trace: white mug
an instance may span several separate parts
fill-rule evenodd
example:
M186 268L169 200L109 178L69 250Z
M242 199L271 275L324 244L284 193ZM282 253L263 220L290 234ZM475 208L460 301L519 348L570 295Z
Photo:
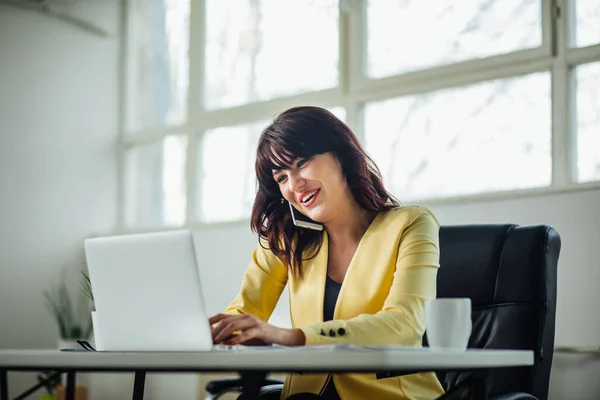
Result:
M441 298L435 299L427 300L425 304L426 322L426 334L430 349L465 351L466 350L472 329L471 312L471 300L468 298Z

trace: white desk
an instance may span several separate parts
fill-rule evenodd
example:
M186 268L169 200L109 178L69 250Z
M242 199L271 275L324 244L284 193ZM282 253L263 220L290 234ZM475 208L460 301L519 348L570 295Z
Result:
M533 351L499 350L468 350L463 352L433 351L428 349L382 348L361 349L345 347L257 349L234 351L186 352L67 352L55 350L0 350L0 383L3 387L0 391L0 400L9 400L6 393L6 371L29 371L54 370L68 372L67 400L74 390L75 373L81 371L91 372L126 371L136 372L136 381L134 385L134 399L142 399L145 372L238 372L258 381L271 372L403 372L410 373L437 370L467 370L534 365Z

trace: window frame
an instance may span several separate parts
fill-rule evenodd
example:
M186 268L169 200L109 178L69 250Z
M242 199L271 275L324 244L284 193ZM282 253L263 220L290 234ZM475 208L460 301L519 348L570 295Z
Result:
M542 44L538 47L480 59L470 60L382 78L368 78L366 68L366 0L339 0L339 85L333 88L209 111L202 108L204 69L204 42L205 0L190 0L189 77L187 120L178 125L148 129L134 132L127 130L128 110L133 100L131 96L131 65L128 61L132 33L129 24L133 0L127 0L123 6L122 27L121 78L122 86L120 131L118 145L118 183L119 187L118 230L140 230L125 226L126 216L125 157L128 148L161 140L171 134L186 134L188 138L186 174L187 190L187 212L184 227L229 224L236 221L202 222L197 214L201 194L197 177L201 154L202 135L209 129L251 123L272 117L274 110L280 110L300 104L311 104L327 107L341 106L346 109L347 122L354 130L360 141L364 140L363 109L364 103L447 88L463 86L495 79L515 77L541 71L549 71L551 78L551 134L552 180L550 185L542 188L508 190L450 197L413 199L415 202L431 204L450 204L478 201L494 201L534 195L596 189L600 189L600 181L579 183L576 178L577 165L575 84L572 70L580 65L600 60L600 43L580 48L574 47L575 17L574 2L570 0L541 0L542 22ZM143 230L171 228L166 226L157 226ZM249 220L248 215L237 222Z

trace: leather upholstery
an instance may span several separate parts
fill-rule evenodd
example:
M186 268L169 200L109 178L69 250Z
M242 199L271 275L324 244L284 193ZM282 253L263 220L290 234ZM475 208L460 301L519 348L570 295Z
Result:
M554 344L557 279L557 265L562 241L555 229L548 226L520 226L507 224L499 225L446 226L440 229L441 267L438 273L438 297L470 297L472 302L473 331L469 343L470 348L517 349L534 349L535 363L533 367L494 369L473 372L438 372L438 376L446 390L453 387L474 374L485 379L486 396L492 396L510 392L524 392L541 399L547 399ZM428 342L425 334L424 345Z
M468 297L472 300L473 329L469 343L469 348L512 349L530 349L534 351L534 366L526 367L479 370L472 372L436 372L447 393L447 400L472 398L471 382L483 382L487 398L511 400L536 398L542 400L547 399L554 344L557 283L557 267L561 244L560 236L554 228L545 225L527 226L505 224L501 225L478 225L444 226L440 229L440 241L441 267L438 272L437 289L439 298ZM271 386L268 391L271 396L276 386ZM423 345L427 345L426 334Z
M207 383L204 389L209 393L214 395L228 389L237 388L240 390L243 388L243 379L239 378L223 378L219 379L216 379ZM276 385L280 385L284 383L278 379L265 378L261 383L262 389ZM279 386L280 390L282 388Z

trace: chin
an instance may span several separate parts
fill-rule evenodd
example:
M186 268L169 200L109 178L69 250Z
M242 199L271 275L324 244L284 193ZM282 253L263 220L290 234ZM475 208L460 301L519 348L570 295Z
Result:
M315 222L319 223L323 223L322 217L321 219L319 216L309 216L310 219Z
M326 219L324 213L319 210L311 210L311 212L307 212L307 216L314 221L320 223L324 223L322 222Z

